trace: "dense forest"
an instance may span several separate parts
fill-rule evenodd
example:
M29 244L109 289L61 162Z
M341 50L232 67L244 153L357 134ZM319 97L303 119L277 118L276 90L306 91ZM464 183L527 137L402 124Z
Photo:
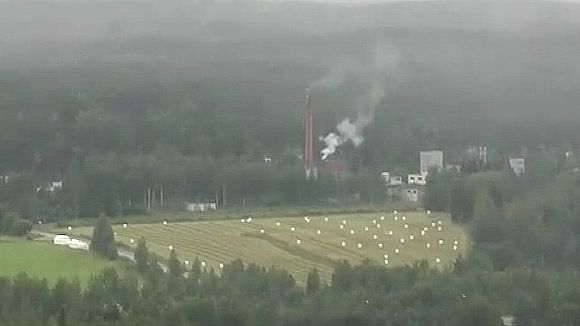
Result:
M368 264L352 267L346 261L337 266L330 284L321 283L315 269L310 273L305 287L299 287L296 280L284 270L269 269L237 261L225 265L220 273L203 268L197 259L187 270L173 251L168 263L169 273L163 273L154 258L148 257L146 243L142 240L139 246L138 272L140 277L120 277L116 269L105 269L82 287L77 281L61 280L50 286L44 281L32 279L23 273L12 279L0 278L0 322L6 326L19 325L144 325L422 325L503 325L501 317L513 319L520 325L577 325L580 308L580 281L577 274L570 272L548 273L532 268L515 268L500 272L491 272L487 259L474 256L468 260L460 260L448 270L440 271L430 268L425 261L414 265L389 269Z
M180 211L187 202L217 201L220 206L307 205L353 201L381 203L386 198L378 177L383 169L403 174L418 170L418 150L443 149L448 163L460 163L466 145L487 145L498 166L506 156L564 152L578 149L578 94L573 87L577 84L579 44L569 41L580 32L575 4L493 2L464 5L459 2L381 4L357 7L319 4L210 1L175 2L7 2L0 3L0 150L0 189L3 206L24 218L47 220L146 213L148 197L153 196L154 207ZM384 92L363 135L365 140L358 148L346 143L337 155L348 163L348 177L323 176L316 182L304 181L302 165L304 89L311 85L316 138L334 130L340 120L357 117L356 100L367 93L369 73L379 77ZM62 181L62 187L51 187L49 183ZM41 27L49 23L55 30Z

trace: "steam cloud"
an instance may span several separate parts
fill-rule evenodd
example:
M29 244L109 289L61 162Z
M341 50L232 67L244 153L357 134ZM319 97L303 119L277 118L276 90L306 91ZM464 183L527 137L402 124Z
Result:
M366 127L374 120L376 108L384 98L386 94L386 78L389 72L392 72L397 65L398 61L398 57L393 50L386 51L385 48L377 47L375 51L374 59L370 65L366 66L358 64L352 64L348 67L343 66L333 69L330 73L319 80L311 84L311 89L331 89L336 88L344 83L350 75L354 78L363 79L366 85L365 90L355 100L353 105L356 110L357 114L356 120L345 119L336 126L336 131L320 137L319 140L325 144L325 148L321 152L321 156L322 160L326 160L330 155L334 154L339 147L350 142L356 147L360 146L364 141L363 133Z
M322 89L326 90L335 88L345 82L347 78L348 70L349 72L348 66L353 66L353 64L347 66L347 64L344 64L337 67L335 67L326 75L320 79L314 82L310 85L310 89L315 90L322 90Z

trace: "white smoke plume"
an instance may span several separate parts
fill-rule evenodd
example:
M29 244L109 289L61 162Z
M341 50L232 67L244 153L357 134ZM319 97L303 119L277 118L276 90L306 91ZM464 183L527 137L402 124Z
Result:
M342 145L342 137L333 132L332 132L327 135L328 136L322 137L321 135L320 140L320 141L324 142L326 146L325 147L321 152L321 154L322 160L326 160L329 155L331 155L336 152L337 147L341 145Z
M320 137L319 140L325 144L324 148L321 152L321 156L322 160L326 160L330 155L334 154L339 147L350 142L356 147L360 146L364 141L363 133L365 129L374 119L376 109L386 95L387 78L389 74L393 72L398 63L398 56L396 52L392 50L387 50L382 47L376 47L372 64L366 66L362 65L351 65L349 70L342 66L330 72L327 76L312 84L314 89L318 87L328 88L336 88L345 82L347 76L352 75L363 80L366 85L365 90L354 101L353 105L356 110L357 114L356 120L345 119L336 126L336 131Z
M335 88L342 84L346 81L348 72L353 69L348 67L352 67L352 64L342 64L332 68L328 74L314 82L310 84L309 88L312 90L326 90Z
M358 132L359 128L355 124L351 123L350 119L344 119L336 128L341 136L343 142L350 141L356 146L359 146L364 140L363 136Z

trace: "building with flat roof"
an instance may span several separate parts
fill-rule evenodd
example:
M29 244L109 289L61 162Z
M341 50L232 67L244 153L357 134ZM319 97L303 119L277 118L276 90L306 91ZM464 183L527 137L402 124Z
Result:
M428 174L429 170L434 169L441 170L443 167L443 152L439 150L432 151L420 151L420 173L424 175Z

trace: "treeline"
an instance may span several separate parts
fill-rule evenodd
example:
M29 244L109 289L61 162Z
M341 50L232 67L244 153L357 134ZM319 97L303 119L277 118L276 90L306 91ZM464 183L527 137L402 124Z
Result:
M158 202L162 188L168 203L214 200L225 189L226 205L284 205L354 201L369 202L381 194L359 185L375 179L384 169L401 176L418 170L419 150L443 149L447 161L456 164L468 145L488 145L490 159L525 154L523 149L554 148L561 152L580 149L577 79L575 56L580 47L567 34L579 29L558 15L531 15L537 26L563 26L549 31L512 30L506 14L498 30L496 5L467 6L452 4L388 4L357 9L356 23L351 17L352 9L321 5L254 3L231 4L201 3L194 1L159 5L127 4L88 5L91 10L64 3L49 13L31 3L9 9L0 33L6 33L5 55L0 65L0 201L24 218L62 218L143 213L145 196L151 188ZM366 84L372 81L361 71L375 71L386 93L364 134L365 142L356 149L344 145L339 154L353 175L347 183L322 178L317 185L306 185L300 171L303 140L304 87L336 78L336 87L313 88L312 103L315 114L315 137L325 135L345 118L356 118L359 97L369 93ZM47 21L68 26L80 34L37 33ZM35 190L49 182L64 180L62 194ZM29 11L44 17L25 27L15 17L30 19ZM549 6L558 12L575 12L575 5ZM373 57L385 59L392 68L373 67ZM538 57L534 37L551 53ZM520 4L523 12L540 12L536 5ZM481 19L474 30L472 20L459 17L479 17L483 14L491 19ZM19 41L24 39L38 46L32 51ZM319 13L313 17L296 14L312 9ZM453 13L451 19L440 19L440 12ZM212 24L205 24L207 11L212 13ZM94 21L95 12L108 19ZM126 19L126 9L131 7L132 19ZM170 8L176 15L165 15L166 8ZM272 164L262 164L269 155Z
M513 317L518 325L573 325L580 319L580 279L577 274L564 272L548 274L534 269L519 268L494 273L489 270L489 262L480 256L458 261L450 270L430 269L426 262L419 262L412 266L388 268L367 263L354 267L345 262L338 265L329 284L320 281L315 270L310 274L305 288L297 285L296 280L284 270L269 269L237 261L225 265L220 273L202 267L197 259L189 265L182 264L172 251L166 274L159 268L155 259L147 256L146 246L142 240L137 267L139 278L130 272L121 277L115 269L105 269L83 286L76 281L59 280L55 285L48 285L46 281L33 279L22 273L12 279L0 277L0 323L5 326L128 325L142 326L219 325L346 325L503 325L500 317Z
M476 121L470 120L471 115L437 111L437 116L408 108L408 98L395 94L377 108L375 119L365 131L365 142L357 149L347 144L338 155L344 159L348 174L340 178L327 174L315 182L305 182L301 164L303 94L290 87L272 85L274 98L264 99L262 93L250 85L210 79L196 82L155 76L150 81L112 80L85 80L75 89L45 81L67 77L54 72L51 78L36 78L17 73L3 74L0 78L0 199L6 208L22 218L47 220L146 213L151 201L153 208L183 209L186 202L217 201L220 206L262 206L349 203L368 203L386 200L384 190L380 187L379 172L387 170L402 176L418 169L418 151L428 149L444 149L448 162L460 158L467 145L486 143L493 159L499 161L510 153L520 154L522 148L545 146L558 152L576 147L577 130L559 125L548 133L536 133L554 123L540 118L517 125L494 116L486 116ZM335 108L334 102L348 94L319 93L316 100L317 136L333 129L335 124L348 115L348 107ZM62 189L47 191L47 183L62 181ZM518 131L505 134L502 129Z
M312 204L317 205L340 199L353 202L384 202L385 191L377 172L371 170L340 178L330 175L321 175L318 180L305 180L301 164L280 162L270 163L242 159L218 160L191 157L171 150L160 150L145 154L108 154L87 156L82 161L76 160L70 170L62 175L63 188L52 191L37 190L37 179L31 174L16 176L14 180L0 186L0 191L8 209L12 210L27 219L50 221L72 217L123 216L137 214L145 214L151 210L179 211L184 210L187 202L214 202L221 208L244 206L280 206Z
M28 234L32 229L32 225L31 221L21 218L11 213L2 210L0 206L0 234L5 234L15 236L22 236Z
M562 166L544 164L542 169L533 170L521 176L516 176L509 170L490 170L471 174L448 171L430 174L426 189L425 204L426 208L448 212L456 222L463 223L471 230L471 236L477 248L490 255L496 269L503 269L510 266L525 265L531 266L572 267L580 270L580 260L578 254L580 247L580 185L580 175L577 168L577 162L571 160Z
M103 85L89 91L73 93L36 81L22 80L16 74L0 77L0 183L0 200L8 210L25 219L50 221L79 217L113 216L148 213L149 209L184 210L186 202L215 202L221 207L320 204L343 199L365 203L384 199L384 192L379 191L378 169L364 167L347 177L337 178L332 175L321 176L318 182L306 182L300 157L302 141L294 136L302 134L300 119L265 112L260 99L244 93L218 93L226 85L175 83L139 83L132 85L116 84L113 89ZM49 189L50 182L61 182L63 187ZM33 92L38 98L30 98ZM272 162L264 162L269 156Z

